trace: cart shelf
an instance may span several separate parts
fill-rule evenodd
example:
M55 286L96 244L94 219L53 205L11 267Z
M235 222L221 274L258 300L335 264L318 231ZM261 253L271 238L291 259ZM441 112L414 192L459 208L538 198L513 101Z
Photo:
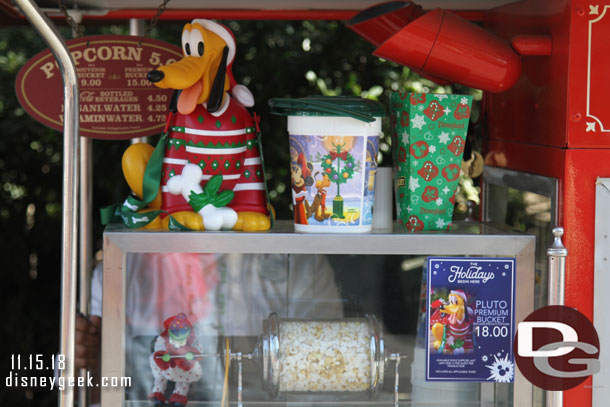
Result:
M106 238L126 252L149 252L218 253L290 253L353 254L356 247L358 254L413 254L474 255L514 255L534 245L535 236L521 234L487 224L470 222L458 222L454 224L451 231L446 233L436 232L407 233L399 231L396 227L392 233L346 234L295 233L292 221L278 221L271 231L251 233L237 232L163 232L135 230L117 226L109 226L104 233Z

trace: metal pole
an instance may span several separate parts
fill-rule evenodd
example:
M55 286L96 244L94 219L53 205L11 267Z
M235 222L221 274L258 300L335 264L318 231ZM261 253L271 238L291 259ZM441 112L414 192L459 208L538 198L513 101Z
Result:
M92 213L91 209L92 195L92 139L84 137L80 138L80 154L79 167L80 175L79 214L79 252L78 257L79 261L78 292L78 310L81 315L88 317L90 312L89 307L91 271L92 271L93 248L92 239ZM84 407L88 406L89 396L88 388L85 386L79 386L76 396L78 407ZM77 24L80 24L82 20L82 14L76 10L66 10ZM78 370L78 376L85 378L87 375L87 370L83 368ZM80 34L73 28L72 33L74 39Z
M145 21L141 19L137 19L133 18L129 20L129 35L136 36L143 36L145 31Z
M395 358L395 372L394 393L394 405L395 407L399 407L399 366L401 359L400 355L396 354L398 355L393 355Z
M65 369L59 373L64 377L74 377L74 346L76 303L77 251L78 224L76 211L78 195L78 164L79 124L78 111L79 105L77 76L74 62L61 36L53 24L41 11L33 0L15 0L16 4L47 44L57 60L62 75L64 86L64 123L63 168L62 230L61 294L60 353L65 356ZM59 407L73 407L74 401L74 395L73 388L69 386L59 393Z
M92 211L91 207L92 197L92 139L81 137L80 152L80 225L79 266L79 312L84 316L89 316L90 309L90 286L93 254L92 231ZM79 407L86 407L88 404L88 389L85 385L78 388L78 403ZM87 372L86 369L79 369L79 377L86 377Z
M568 252L563 244L562 239L564 232L563 227L555 227L552 232L554 237L553 245L547 249L548 265L548 305L564 305L565 285L565 269L566 259ZM563 393L560 391L546 391L546 407L563 407Z
M238 401L237 406L239 407L243 407L243 396L242 367L242 352L237 352L236 357L238 365L238 380L237 395Z
M145 30L145 20L133 18L129 20L129 35L136 36L140 36L140 37L144 36ZM147 143L147 137L139 137L131 139L131 144L140 143Z

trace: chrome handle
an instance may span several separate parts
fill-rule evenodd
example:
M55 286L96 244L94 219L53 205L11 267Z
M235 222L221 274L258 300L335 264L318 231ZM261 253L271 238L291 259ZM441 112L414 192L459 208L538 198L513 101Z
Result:
M79 112L78 85L75 65L71 55L62 37L53 24L42 12L33 0L15 0L16 4L50 48L58 63L62 75L64 86L64 129L63 152L63 189L62 212L62 253L61 310L60 353L66 356L66 367L62 372L63 377L74 377L74 345L76 305L77 257L78 218L76 210L78 203L78 181ZM74 407L74 392L72 387L66 387L59 395L59 407Z
M562 239L564 232L563 227L557 227L552 230L554 238L552 246L547 249L548 265L548 305L564 305L565 286L565 267L568 251L563 244Z

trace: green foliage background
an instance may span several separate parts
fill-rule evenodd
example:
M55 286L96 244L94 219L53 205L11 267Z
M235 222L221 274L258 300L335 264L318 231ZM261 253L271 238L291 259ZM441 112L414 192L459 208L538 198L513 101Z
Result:
M62 168L62 135L37 123L26 114L15 98L14 85L18 70L27 60L46 47L35 32L27 26L0 27L0 204L1 252L3 280L0 304L3 313L1 366L4 373L10 371L10 354L51 354L58 352L60 273ZM225 21L235 34L238 43L234 74L238 82L248 86L256 98L255 109L262 118L263 147L270 196L279 218L290 218L289 152L285 118L270 115L267 102L272 97L301 97L313 94L336 95L356 95L379 100L386 105L385 90L451 92L450 88L436 86L404 68L372 56L373 47L337 21ZM126 141L97 141L93 142L94 191L91 205L94 217L95 250L100 251L102 230L99 222L99 207L124 200L129 192L120 170L121 154L128 145ZM25 406L56 406L56 393L47 391L16 388L0 392L0 405ZM161 23L152 33L151 37L179 44L183 22ZM88 26L86 34L127 34L127 26ZM387 131L380 145L380 165L389 166L390 137ZM70 33L64 26L61 30L66 38L71 38ZM462 92L472 92L466 89L457 89Z

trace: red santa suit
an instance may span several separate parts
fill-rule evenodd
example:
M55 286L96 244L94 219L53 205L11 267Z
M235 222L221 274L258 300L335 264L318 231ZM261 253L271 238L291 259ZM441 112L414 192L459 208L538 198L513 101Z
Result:
M203 349L197 340L193 332L192 325L184 314L181 313L167 319L163 325L165 329L155 340L154 351L150 358L150 364L154 380L152 392L150 398L161 403L165 401L165 391L168 381L174 382L175 386L173 392L168 401L172 403L187 405L187 394L191 384L199 380L202 376L202 368L195 358L188 359L186 354L197 355L203 353ZM169 338L177 334L188 333L182 344L176 346L176 342ZM169 355L169 360L164 360L163 355Z
M220 190L232 190L235 194L233 200L228 206L238 212L253 211L268 214L261 157L254 120L244 106L227 95L220 110L212 114L202 105L198 105L193 112L187 115L176 114L170 132L162 169L162 208L170 213L184 210L191 211L192 208L182 195L170 194L167 188L167 182L172 176L181 174L184 166L188 163L196 164L202 169L203 175L202 187L213 176L219 174L224 177Z
M446 330L447 343L446 348L450 348L457 340L463 340L463 345L462 347L465 353L469 353L473 350L472 329L473 319L471 314L468 318L461 319L461 321L457 319L456 315L452 315L447 318ZM467 306L465 312L472 313L472 309ZM453 352L455 353L455 348Z

